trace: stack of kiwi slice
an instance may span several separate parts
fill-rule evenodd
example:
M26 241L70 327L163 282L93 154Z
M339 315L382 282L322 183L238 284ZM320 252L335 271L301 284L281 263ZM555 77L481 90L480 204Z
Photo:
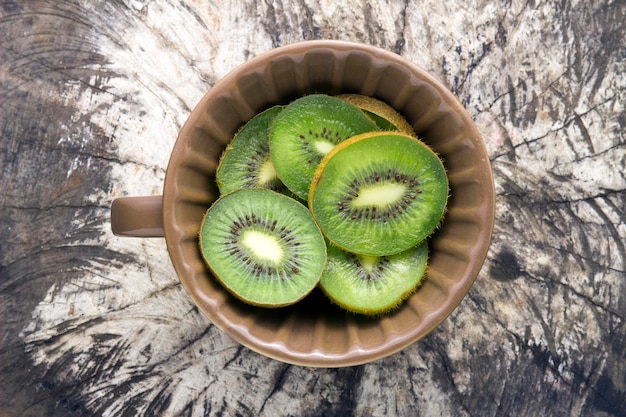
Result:
M378 315L392 310L417 289L424 278L428 259L428 238L441 222L446 209L448 194L448 181L442 161L426 144L419 140L406 120L390 106L380 100L356 94L338 95L312 94L301 97L286 105L273 107L255 116L238 131L220 159L216 175L220 196L205 214L199 235L199 245L206 264L225 288L243 302L262 307L280 307L296 303L318 287L336 304L348 311L368 315Z

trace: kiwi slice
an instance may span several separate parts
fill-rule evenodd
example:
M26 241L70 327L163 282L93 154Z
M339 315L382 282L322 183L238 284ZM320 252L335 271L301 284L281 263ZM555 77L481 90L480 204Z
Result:
M267 189L245 188L221 196L207 211L202 222L199 239L200 248L204 260L219 282L236 297L249 304L265 307L278 307L292 304L303 298L317 286L326 263L326 242L306 207L292 198Z
M360 109L375 122L378 127L384 131L398 131L408 134L412 136L416 136L414 129L401 114L388 104L381 100L372 97L359 94L343 94L335 96L355 106Z
M397 132L373 132L355 136L334 147L322 160L314 175L309 193L308 203L312 214L325 236L334 244L350 252L366 255L380 256L398 253L416 245L432 233L442 218L446 207L448 194L448 182L444 166L438 156L424 143L409 135Z
M222 155L216 173L216 181L221 194L226 194L241 188L266 188L283 193L288 190L278 177L270 158L269 147L269 134L270 128L275 118L282 110L282 106L274 106L258 114L245 124L235 135Z
M328 263L320 282L320 287L323 291L334 303L351 312L369 315L379 315L390 311L398 306L417 289L425 274L428 255L428 246L426 240L419 245L397 254L386 256L373 256L352 254L332 245L328 246Z
M310 183L316 168L325 154L342 141L357 134L379 130L377 126L361 111L354 106L338 98L323 94L312 94L299 98L288 104L276 118L270 133L270 155L276 171L280 179L292 192L303 200L307 199Z

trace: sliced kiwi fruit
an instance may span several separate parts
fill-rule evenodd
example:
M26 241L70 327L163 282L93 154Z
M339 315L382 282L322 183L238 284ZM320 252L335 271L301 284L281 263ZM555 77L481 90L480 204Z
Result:
M334 303L351 312L368 315L379 315L391 311L401 304L405 299L413 293L422 281L426 270L428 254L428 246L425 240L420 244L400 253L387 256L373 256L352 254L332 245L328 246L328 263L320 282L320 287L323 291Z
M221 196L207 211L202 222L199 239L201 253L207 265L219 282L236 297L246 303L264 307L279 307L292 304L303 298L317 286L326 264L327 249L325 240L306 207L295 200L282 194L266 189L244 188Z
M372 97L359 94L342 94L336 96L360 109L375 122L378 127L384 131L399 131L410 135L415 136L415 131L405 118L401 114L388 104L381 100Z
M378 130L377 126L359 109L343 100L324 94L312 94L299 98L288 104L276 118L270 133L270 156L278 176L282 181L292 192L303 200L307 199L310 183L317 166L325 154L329 152L332 148L346 139L358 134Z
M216 173L216 181L221 194L226 194L241 188L266 188L283 193L288 190L278 177L270 158L269 147L269 134L270 128L275 118L282 110L282 106L274 106L258 114L245 124L235 135L222 155Z
M308 198L309 209L325 236L334 244L350 252L364 255L381 256L402 252L416 245L433 232L444 215L448 194L448 182L444 166L438 156L425 144L412 136L398 132L373 132L355 136L334 147L322 160L313 176Z

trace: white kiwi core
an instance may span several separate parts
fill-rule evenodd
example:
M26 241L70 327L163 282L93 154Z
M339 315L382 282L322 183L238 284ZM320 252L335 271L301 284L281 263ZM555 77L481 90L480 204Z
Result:
M248 249L259 259L272 261L275 263L279 263L282 259L284 254L283 249L278 241L274 236L266 234L262 232L253 230L246 230L242 237L241 242Z
M360 258L362 268L368 272L372 272L375 268L380 258L381 257L375 256L362 255L358 257Z
M260 184L266 184L278 178L278 176L273 164L269 159L260 167L259 174L259 180Z
M394 204L400 201L406 191L406 187L402 184L388 183L369 186L361 189L358 196L353 199L351 203L353 207L371 207L384 208Z
M321 140L315 142L315 147L317 151L323 155L327 154L331 150L333 149L335 145L330 142L326 141L321 141Z

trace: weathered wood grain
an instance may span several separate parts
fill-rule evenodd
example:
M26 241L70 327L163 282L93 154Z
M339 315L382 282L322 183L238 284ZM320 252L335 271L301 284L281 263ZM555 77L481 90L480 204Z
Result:
M626 136L626 35L624 2L605 0L595 2L498 0L494 1L267 1L219 2L187 0L66 2L0 1L0 412L10 416L172 415L425 416L620 416L626 399ZM179 129L204 92L236 65L267 49L295 41L322 38L344 39L374 44L398 53L430 70L460 98L482 131L492 162L499 202L492 246L481 275L460 307L427 338L389 358L359 367L325 370L289 366L249 352L218 331L191 304L177 280L162 240L120 239L110 235L109 202L118 196L160 194L168 157Z

